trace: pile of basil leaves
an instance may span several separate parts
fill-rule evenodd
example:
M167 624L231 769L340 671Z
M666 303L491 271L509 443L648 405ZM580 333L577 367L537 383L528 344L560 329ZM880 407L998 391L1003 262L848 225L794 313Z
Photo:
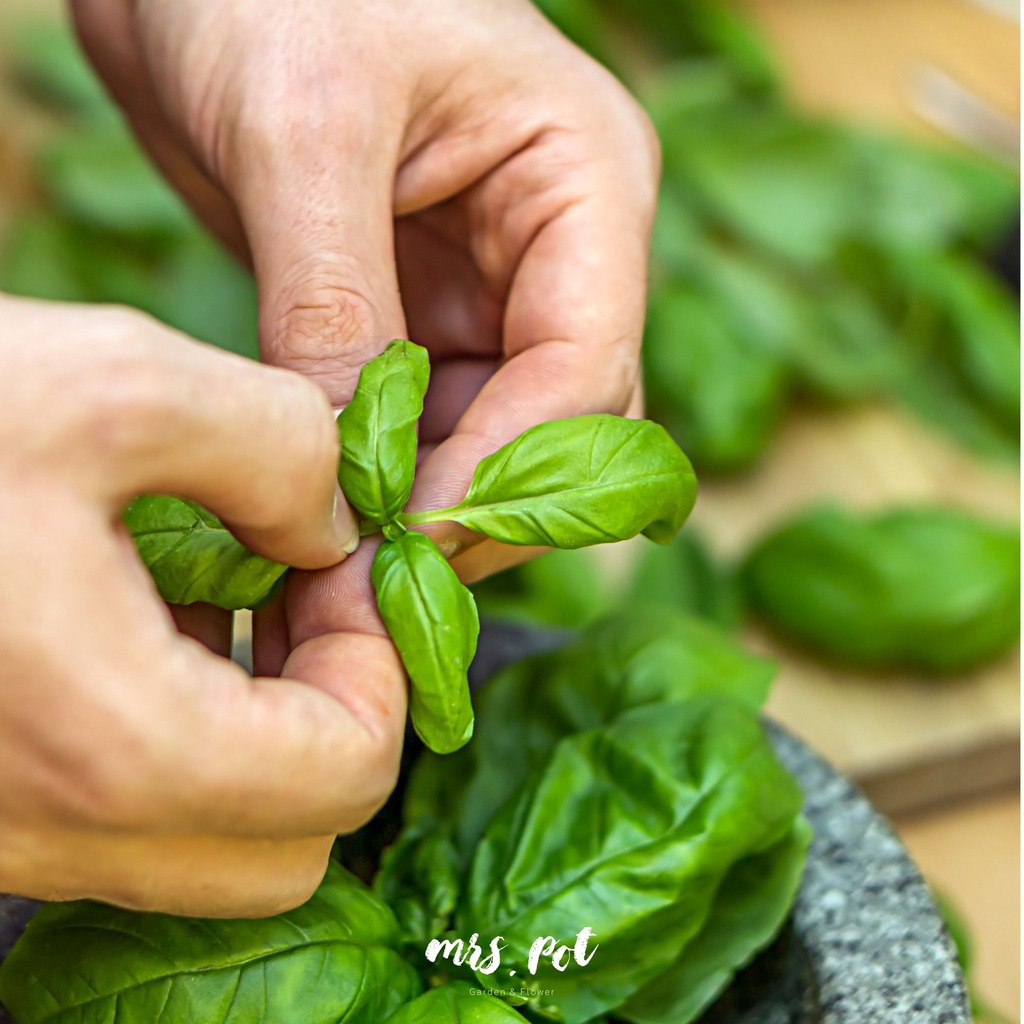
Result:
M532 1020L574 1023L596 1020L681 1024L694 1019L782 925L796 892L809 840L798 787L777 759L757 717L772 674L772 665L743 651L714 627L667 610L605 620L565 648L518 663L499 674L477 697L477 736L454 756L424 753L413 768L403 802L401 832L385 852L370 889L335 862L313 900L288 914L261 921L206 921L132 912L94 903L52 904L40 910L0 971L0 998L20 1024L185 1020L214 1024L284 1021L308 1024ZM470 963L424 956L431 939L474 939L486 953L498 935L504 944L496 971L475 973ZM549 951L532 975L527 960L533 941L546 935L571 948L581 929L592 928L585 967L565 955L554 968Z

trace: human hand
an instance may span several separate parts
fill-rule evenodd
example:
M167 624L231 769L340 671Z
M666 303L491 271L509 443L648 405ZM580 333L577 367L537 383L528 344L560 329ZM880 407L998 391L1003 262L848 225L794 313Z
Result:
M410 336L432 352L433 378L421 427L424 455L411 508L448 506L462 499L477 461L539 421L591 412L640 412L638 358L644 312L648 239L655 203L659 160L655 136L639 107L607 72L558 34L527 0L299 0L285 5L268 0L73 0L79 30L87 50L156 161L214 231L254 268L261 293L261 350L266 361L300 370L320 381L337 407L349 400L360 367L393 337ZM464 579L477 578L524 556L452 525L431 530ZM316 602L345 615L327 591L366 599L347 566L339 579L315 584ZM297 608L313 600L292 588Z
M329 404L321 388L299 376L201 346L137 313L105 307L63 306L0 297L0 361L9 384L0 411L0 700L0 890L54 900L89 896L136 908L217 916L275 913L304 901L322 878L334 835L367 821L394 786L405 723L405 679L395 652L379 630L321 633L291 645L280 679L256 679L176 630L119 517L134 494L156 491L187 495L216 511L248 546L268 557L312 570L338 564L354 535L355 522L343 501L336 513L337 437Z

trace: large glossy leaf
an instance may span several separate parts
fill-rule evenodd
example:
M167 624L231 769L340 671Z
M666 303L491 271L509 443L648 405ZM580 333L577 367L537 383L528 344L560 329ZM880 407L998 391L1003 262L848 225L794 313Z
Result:
M195 503L175 497L158 495L138 497L125 511L124 520L164 600L174 604L208 603L226 609L251 608L261 604L270 594L288 568L254 554L237 541L216 517Z
M573 643L557 651L521 661L505 669L478 693L477 741L460 754L449 770L442 759L425 756L413 772L405 804L406 821L455 822L454 836L461 864L467 864L475 845L495 813L520 790L532 771L544 765L558 741L568 735L608 725L633 708L687 700L702 695L722 695L757 710L765 699L774 670L773 663L745 652L732 638L710 625L667 608L644 608L598 621Z
M461 747L473 734L473 714L466 671L475 653L480 624L471 592L461 583L436 545L422 533L407 532L394 539L382 541L370 571L380 614L401 656L410 680L410 711L414 727L425 744L437 753L448 753Z
M904 509L871 517L827 507L808 511L774 531L757 546L747 561L743 576L752 604L771 624L823 654L858 665L940 672L963 671L995 657L1009 648L1020 634L1019 530L961 512L939 508Z
M801 878L811 834L805 819L798 818L790 834L768 849L736 862L719 884L705 926L667 969L634 994L614 1015L633 1024L688 1024L725 988L738 968L744 966L758 951L770 943L787 917Z
M517 796L492 819L474 852L467 889L456 915L456 934L501 935L507 943L501 961L534 991L549 990L553 995L535 997L539 1006L555 1006L567 1024L577 1024L616 1007L673 961L708 921L715 893L733 863L773 846L790 831L801 800L795 784L778 762L752 711L718 696L633 709L606 727L565 737ZM563 974L544 958L531 976L526 956L537 936L549 936L572 947L579 931L589 926L600 945L586 967L574 965ZM495 976L480 980L493 986L508 982Z
M597 414L547 422L533 427L479 463L465 499L455 508L401 517L409 524L452 520L504 543L572 548L626 539L641 533L662 544L674 536L690 512L696 499L696 481L690 462L661 426L649 421Z
M91 902L48 905L39 912L0 970L0 998L20 1024L156 1024L187 1021L205 1024L271 1024L300 1021L305 1024L378 1024L421 989L415 973L391 947L399 937L392 912L338 865L332 865L323 884L307 904L281 916L262 920L204 920L138 913Z
M506 1024L522 1024L523 1018L505 1002L465 983L456 982L433 989L400 1008L394 1015L388 1018L387 1024Z
M338 479L350 503L366 518L379 525L388 524L404 507L410 495L416 466L417 427L429 378L429 360L425 349L408 341L397 340L390 343L384 353L368 362L362 369L356 391L338 419L341 446Z

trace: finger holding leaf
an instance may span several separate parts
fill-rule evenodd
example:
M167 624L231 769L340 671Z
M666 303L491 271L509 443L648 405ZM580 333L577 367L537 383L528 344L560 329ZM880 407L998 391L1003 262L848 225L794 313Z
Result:
M528 430L479 462L464 500L449 508L405 513L416 471L417 429L430 372L425 348L399 339L363 367L354 397L338 418L341 447L338 478L348 499L361 515L360 533L384 535L370 571L379 611L410 677L410 707L414 727L429 748L444 754L460 748L472 734L473 715L466 672L475 652L479 625L474 600L432 540L414 528L451 521L506 544L574 548L628 539L641 533L662 545L672 540L693 508L697 484L690 462L663 428L652 422L599 413L546 422ZM165 594L237 608L259 605L285 570L271 563L253 563L245 548L197 506L186 506L190 519L216 535L183 528L183 501L168 497L148 497L133 505L126 518L143 558ZM173 527L177 544L163 540Z

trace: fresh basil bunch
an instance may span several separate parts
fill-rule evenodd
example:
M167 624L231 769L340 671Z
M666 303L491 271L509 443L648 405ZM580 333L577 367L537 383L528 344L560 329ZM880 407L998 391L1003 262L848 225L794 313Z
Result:
M644 611L598 623L567 648L510 666L482 690L477 741L449 758L426 753L413 770L404 806L404 825L369 890L336 864L306 906L268 920L203 921L134 912L84 901L43 907L0 970L0 998L20 1024L76 1024L116 1018L119 1024L148 1024L159 1019L217 1024L338 1024L447 1024L537 1020L576 1024L597 1019L647 1024L688 1024L717 996L740 966L771 941L788 913L803 867L809 836L795 782L778 762L756 718L773 669L710 625L668 611ZM505 944L497 973L474 975L469 965L423 956L428 940L471 936L475 932L482 948L499 935ZM525 958L538 935L572 947L578 931L592 928L589 962L559 973L546 957L532 976Z
M450 759L426 754L413 771L404 806L405 828L384 859L374 887L397 912L411 952L436 936L501 935L508 944L499 974L476 979L482 986L500 989L507 966L535 992L527 1008L547 1019L572 1023L607 1014L611 1020L672 1024L691 1021L721 990L737 968L770 940L787 914L799 879L809 838L795 784L775 758L755 716L773 670L769 664L743 652L712 626L665 611L644 612L599 623L566 649L513 665L481 691L477 741ZM583 926L592 927L600 948L586 968L561 973L542 961L536 976L529 976L525 956L536 936L549 935L568 946ZM459 975L458 968L441 963L436 980Z
M906 509L867 516L827 506L807 511L767 536L748 557L742 575L750 603L773 626L827 656L865 667L947 673L970 669L1005 652L1020 635L1020 542L1018 530L962 512L937 508Z
M400 339L363 367L353 399L338 418L342 445L337 479L362 518L363 534L384 534L370 572L379 610L410 677L410 712L415 729L430 749L443 753L457 750L472 736L473 714L466 673L475 652L479 628L475 602L432 540L409 527L452 521L504 543L572 548L625 539L641 533L662 544L672 540L694 505L697 485L688 459L662 428L653 422L600 414L544 423L529 430L479 463L465 499L452 508L405 513L415 477L418 423L429 378L427 350ZM257 606L271 597L286 569L248 552L210 513L180 498L147 495L132 503L124 518L163 597L171 603L207 602L230 610Z

